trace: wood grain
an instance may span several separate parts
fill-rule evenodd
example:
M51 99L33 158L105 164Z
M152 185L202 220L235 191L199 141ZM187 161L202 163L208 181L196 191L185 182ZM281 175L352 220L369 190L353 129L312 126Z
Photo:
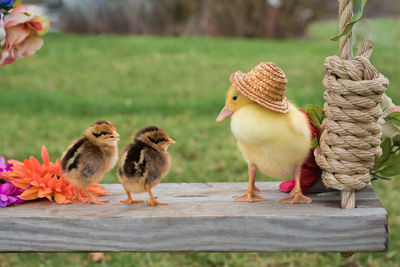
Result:
M191 184L161 184L154 188L154 193L161 202L171 202L168 206L150 207L143 203L129 205L118 202L126 197L121 185L117 184L104 185L111 192L105 197L111 201L103 206L81 203L66 205L58 205L45 200L36 201L1 209L0 218L0 252L40 251L55 252L86 251L234 251L257 252L299 251L336 251L340 252L377 251L386 251L388 245L387 214L370 186L364 190L356 193L357 208L350 210L340 209L340 194L332 192L323 195L309 194L313 201L312 205L288 205L276 201L287 194L278 191L278 183L257 183L262 195L266 196L269 200L264 202L250 203L236 203L231 200L246 190L247 183L195 183ZM147 199L144 194L135 197Z

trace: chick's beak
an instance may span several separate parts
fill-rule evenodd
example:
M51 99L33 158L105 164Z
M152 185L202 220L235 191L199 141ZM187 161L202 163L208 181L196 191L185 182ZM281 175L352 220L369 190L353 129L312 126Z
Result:
M227 105L225 105L223 109L221 111L216 119L216 122L220 122L230 117L233 113L231 110L230 111Z
M111 135L111 139L114 139L118 141L121 139L119 138L120 136L117 132L113 132L112 137Z
M175 144L176 142L170 138L166 143L169 144Z

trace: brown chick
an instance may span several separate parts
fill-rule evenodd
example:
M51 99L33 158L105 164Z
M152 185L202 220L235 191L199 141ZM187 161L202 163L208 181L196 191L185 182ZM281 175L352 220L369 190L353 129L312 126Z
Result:
M175 141L171 139L166 131L155 126L148 126L148 127L138 130L133 137L133 142L122 149L120 157L118 172L119 181L123 186L127 195L127 200L121 200L122 203L134 203L143 202L143 201L131 198L131 193L137 194L144 192L148 192L151 200L147 202L150 206L161 205L167 205L170 203L163 203L156 200L151 192L151 188L158 184L163 176L164 176L168 173L170 166L170 157L167 151L168 146L171 144L175 144Z
M118 150L117 143L119 139L119 136L113 123L109 121L100 120L91 125L88 129L85 130L83 137L73 142L71 146L64 152L61 158L61 162L63 174L65 175L74 186L76 194L76 198L83 202L88 201L95 204L102 204L108 200L99 201L89 194L87 187L100 181L105 173L112 169L115 165L118 159ZM78 188L80 186L88 197L87 201L80 194Z

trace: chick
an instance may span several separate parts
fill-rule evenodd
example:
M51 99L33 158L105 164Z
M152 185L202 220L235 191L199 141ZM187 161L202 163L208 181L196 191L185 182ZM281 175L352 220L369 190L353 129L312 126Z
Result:
M235 198L234 201L246 201L250 202L268 200L256 193L260 190L255 185L255 177L258 169L265 175L277 178L284 178L293 175L295 179L295 187L290 196L281 199L278 201L289 203L311 203L311 199L303 195L301 191L300 184L301 166L307 157L311 147L311 135L306 117L292 104L285 98L281 101L287 101L284 112L277 112L268 107L276 107L266 103L267 107L259 105L265 102L259 101L256 103L237 90L233 84L226 93L226 104L215 121L219 122L231 117L231 130L234 136L237 140L238 147L242 154L248 164L248 172L249 178L248 189L246 193ZM253 76L260 79L259 71ZM234 84L241 88L241 92L246 92L240 85ZM237 81L231 77L231 83ZM250 94L254 99L259 100Z
M170 166L170 157L167 151L168 146L171 144L175 144L175 141L171 139L166 131L155 126L148 126L148 127L138 130L133 137L133 142L122 149L120 159L118 166L118 177L126 192L127 196L127 200L121 200L122 203L134 203L143 202L143 201L131 198L131 192L135 194L144 192L148 192L151 200L147 202L150 206L161 205L167 205L170 203L163 203L156 200L151 192L151 188L158 184L163 176L164 176L168 173Z
M119 136L113 123L109 121L101 120L91 125L89 128L84 131L83 137L73 142L71 146L64 152L61 158L62 172L74 186L76 194L76 198L83 202L88 201L95 204L102 204L108 200L99 201L89 194L87 187L100 181L105 173L112 169L115 165L118 159L118 150L117 143L119 139ZM84 199L79 192L78 187L81 187L89 199Z

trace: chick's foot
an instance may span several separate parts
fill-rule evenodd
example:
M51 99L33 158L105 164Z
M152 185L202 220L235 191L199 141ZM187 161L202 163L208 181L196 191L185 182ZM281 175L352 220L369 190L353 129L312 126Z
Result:
M101 200L101 201L96 199L92 199L88 201L93 204L102 205L107 202L109 202L109 200Z
M80 195L76 196L73 198L73 201L77 201L83 203L89 202L87 201L89 200L85 198Z
M109 200L98 200L97 197L93 197L91 194L90 197L88 201L89 202L93 204L102 205L107 202L109 202Z
M154 198L149 201L146 201L146 205L147 204L150 206L165 205L169 205L169 203L164 202L160 202Z
M264 201L268 200L268 199L262 196L257 194L253 191L247 191L246 193L240 196L234 198L234 202L255 202ZM256 189L255 191L257 191Z
M301 193L295 193L288 196L278 200L278 202L288 203L289 204L309 204L312 202L311 198L305 196Z
M128 199L124 200L120 200L121 203L126 203L131 204L144 202L143 200L133 199Z

